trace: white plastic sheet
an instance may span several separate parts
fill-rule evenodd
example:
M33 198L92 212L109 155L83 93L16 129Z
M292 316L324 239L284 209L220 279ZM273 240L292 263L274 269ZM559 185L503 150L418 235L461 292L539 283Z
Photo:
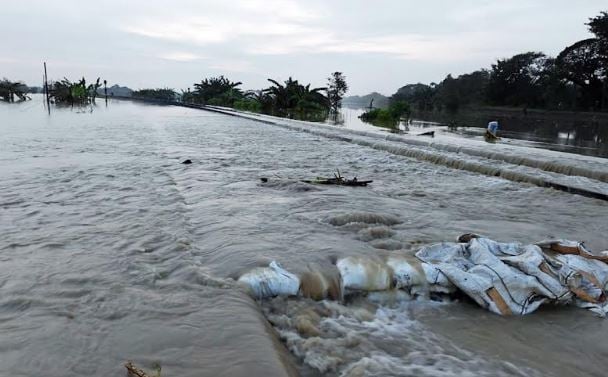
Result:
M500 243L484 238L472 238L468 243L453 243L433 245L422 249L416 255L422 262L434 265L447 279L481 306L495 313L503 315L523 315L533 312L542 304L549 303L582 305L600 314L607 312L605 292L608 275L608 264L596 258L579 244L568 241L551 241L540 243L543 248L537 245L523 245L519 243Z

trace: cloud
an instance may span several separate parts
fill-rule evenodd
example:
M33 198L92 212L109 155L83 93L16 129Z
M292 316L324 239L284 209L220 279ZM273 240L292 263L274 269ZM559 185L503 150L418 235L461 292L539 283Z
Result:
M218 30L212 23L205 23L204 20L191 19L187 20L165 22L158 20L147 20L141 21L135 26L126 26L120 29L126 32L149 38L161 39L192 44L199 44L219 43L225 41L227 37L222 30Z
M198 11L191 10L186 13L171 9L169 14L146 14L142 16L124 20L125 25L119 26L119 30L144 37L198 45L204 45L220 43L247 37L258 37L292 35L299 35L311 32L311 28L307 24L323 18L321 12L315 11L313 6L306 6L295 1L285 0L234 0L227 3L219 3L215 2L206 4Z
M210 64L209 68L221 71L234 72L252 72L253 68L251 62L244 60L223 60Z
M204 12L189 12L189 14L151 15L130 20L130 24L121 29L126 32L161 41L177 43L189 49L205 48L205 55L209 56L219 54L221 58L228 58L230 62L216 67L222 66L234 71L245 71L251 68L240 61L236 63L235 57L246 57L298 54L318 55L323 54L351 55L358 54L374 54L400 60L420 60L431 61L439 59L464 60L491 54L496 42L496 30L473 31L461 30L446 32L433 31L433 33L411 32L370 31L365 29L336 27L321 9L293 1L271 0L236 1L224 4L207 4ZM493 14L503 11L525 9L526 5L495 5L488 3L477 7L454 11L447 16L459 20L474 18L484 13ZM168 60L182 61L193 61L201 58L189 53L163 54L162 57Z
M426 35L416 34L381 35L373 37L356 37L340 36L327 32L319 32L313 35L291 36L286 36L270 41L262 46L249 46L246 50L249 54L256 55L320 54L378 54L390 56L396 59L405 60L435 61L441 59L448 59L453 61L470 59L477 56L491 53L494 37L492 33L480 32L464 32L449 34Z
M163 54L159 56L161 59L179 62L190 62L205 59L205 57L203 56L187 52L172 52L164 54Z

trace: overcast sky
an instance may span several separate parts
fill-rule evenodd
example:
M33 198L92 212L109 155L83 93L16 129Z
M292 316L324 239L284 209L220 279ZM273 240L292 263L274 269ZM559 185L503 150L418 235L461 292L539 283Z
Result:
M99 1L51 0L1 0L0 23L0 76L37 85L42 79L42 61L47 61L50 79L97 77L134 88L155 87L187 88L204 77L222 74L244 83L244 89L267 86L267 78L284 80L291 76L305 82L322 85L329 72L344 71L351 88L349 94L365 94L375 90L388 95L407 83L440 81L449 73L457 75L490 65L495 59L530 50L556 55L566 46L589 36L585 23L591 17L608 8L607 0L386 0L173 0L109 0Z

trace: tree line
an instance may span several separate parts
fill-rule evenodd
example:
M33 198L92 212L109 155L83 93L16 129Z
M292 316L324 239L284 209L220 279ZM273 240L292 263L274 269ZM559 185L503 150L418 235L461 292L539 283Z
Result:
M449 75L439 83L406 85L391 96L391 101L406 101L417 111L439 111L456 112L462 108L478 106L502 106L556 110L608 111L608 12L602 12L586 24L594 37L579 41L567 47L555 57L551 57L541 52L525 52L506 59L501 59L492 64L491 69L483 69L456 77Z
M180 101L185 103L229 107L237 109L285 117L307 119L324 119L330 113L336 113L341 106L341 102L348 88L344 74L340 72L334 72L327 78L327 86L314 88L309 84L304 84L291 77L282 82L268 78L269 86L258 90L245 90L241 89L242 82L234 82L223 76L206 78L193 84L193 90L182 91L178 93L171 89L144 89L133 92L133 97L170 101Z

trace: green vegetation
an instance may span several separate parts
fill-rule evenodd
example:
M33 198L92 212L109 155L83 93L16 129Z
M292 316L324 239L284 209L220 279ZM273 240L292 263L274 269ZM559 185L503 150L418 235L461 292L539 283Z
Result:
M340 72L333 72L328 79L327 97L329 104L330 109L334 114L337 113L342 104L342 100L345 94L348 90L348 85L347 85L345 76Z
M346 81L341 73L335 72L330 79L331 89L323 88L311 88L311 84L303 85L291 77L282 83L272 79L267 80L273 85L264 89L244 92L238 87L243 85L239 82L233 82L223 76L207 78L194 85L195 90L182 93L182 102L231 107L237 109L285 117L320 121L325 119L331 107L338 108L342 97L347 89ZM323 93L331 93L333 102Z
M15 96L18 100L23 101L28 99L27 95L28 91L28 87L22 82L13 82L9 80L5 78L0 81L0 100L8 102L15 102Z
M327 88L315 88L311 89L310 84L304 85L300 84L297 80L293 80L291 77L282 84L272 79L267 80L274 85L264 90L269 97L272 105L272 109L271 114L284 117L305 119L309 117L316 117L320 112L326 116L329 109L329 102L327 98L323 93Z
M172 89L168 88L158 88L156 89L144 89L133 91L131 95L133 98L153 100L158 101L171 102L175 101L178 96L176 92Z
M236 100L233 107L236 109L246 111L258 113L262 112L262 108L261 103L253 99L247 98L245 98L240 100Z
M394 128L398 127L400 121L403 120L408 121L411 114L411 110L409 104L403 101L393 101L388 108L384 109L381 108L371 109L360 116L360 119L378 126L390 128Z
M491 66L490 70L483 69L454 78L450 74L439 84L413 84L402 87L391 97L391 101L407 101L418 111L439 111L456 112L466 107L483 106L500 106L562 110L608 111L608 12L603 12L587 24L595 37L577 42L566 48L555 59L540 52L527 52L508 58L499 60Z
M97 95L97 90L101 87L100 78L98 78L96 82L87 86L85 78L83 78L77 82L72 82L65 77L63 80L50 84L49 97L58 105L86 105L94 102Z
M202 80L200 83L194 83L195 90L192 92L190 97L186 98L190 102L219 106L232 107L234 106L235 101L243 99L243 91L237 87L243 83L239 82L233 82L223 76L220 76Z

